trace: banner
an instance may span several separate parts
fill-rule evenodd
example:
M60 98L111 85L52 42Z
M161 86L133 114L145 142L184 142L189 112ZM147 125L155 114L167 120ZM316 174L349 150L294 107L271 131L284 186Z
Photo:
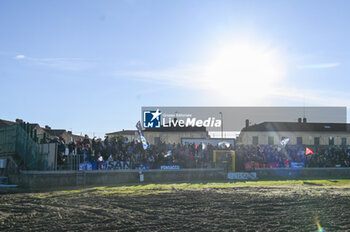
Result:
M149 146L149 145L145 137L143 136L141 130L142 132L142 128L141 123L139 120L136 125L136 127L138 131L142 144L144 150L145 150L150 147Z
M227 174L227 178L229 179L244 180L253 180L257 178L257 176L255 172L249 172L251 173L243 172L230 172Z
M160 166L160 169L164 170L175 169L180 169L182 168L178 165L175 165L171 166Z
M140 134L141 141L144 149L145 151L148 147L149 149L149 146L145 137L140 133L139 136Z
M268 168L279 168L279 164L276 162L272 162L267 164L268 166Z
M308 155L312 154L313 156L314 153L310 148L306 147L305 154Z
M260 167L259 163L247 162L245 164L245 169L246 171L251 170L254 168L259 168Z
M291 162L291 168L304 168L304 163L295 162Z
M283 146L285 146L289 143L290 139L289 138L285 138L281 140L280 144Z

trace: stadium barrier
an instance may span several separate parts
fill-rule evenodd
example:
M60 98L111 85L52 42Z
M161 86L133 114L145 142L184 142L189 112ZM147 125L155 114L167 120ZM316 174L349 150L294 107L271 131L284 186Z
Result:
M258 179L265 179L298 178L305 178L305 179L309 178L313 179L324 178L332 179L341 178L341 179L350 178L350 168L256 168L254 172L256 172Z
M100 170L96 171L21 171L20 174L9 174L9 183L32 188L42 188L76 186L101 186L106 185L135 184L140 183L140 170ZM287 178L318 179L324 178L331 179L341 179L350 178L350 168L258 168L254 171L258 180L270 179L289 179ZM185 181L199 181L222 180L227 179L227 174L224 169L214 168L216 169L189 169L149 170L141 170L144 177L144 183L157 183Z
M140 182L140 170L99 170L95 171L22 171L18 174L9 175L9 182L12 184L19 184L17 185L33 188L43 188L71 186L78 186L87 185L94 186L127 184L135 184ZM144 183L155 183L183 181L195 181L224 180L226 175L223 169L214 168L212 169L182 169L160 170L142 170L142 174L144 175Z

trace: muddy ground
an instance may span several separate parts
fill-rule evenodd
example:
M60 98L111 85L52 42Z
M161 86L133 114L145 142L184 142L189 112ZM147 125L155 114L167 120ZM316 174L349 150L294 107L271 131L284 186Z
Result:
M114 189L92 189L39 193L23 193L0 195L0 231L317 231L317 217L322 227L327 231L350 231L350 188L324 188L320 186L310 186L305 183L305 186L291 187L239 187L223 189L186 189L152 190L136 194L131 191L121 191Z

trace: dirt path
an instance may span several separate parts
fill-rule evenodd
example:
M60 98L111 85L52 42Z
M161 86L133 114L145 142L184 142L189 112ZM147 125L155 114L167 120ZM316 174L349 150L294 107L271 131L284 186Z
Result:
M4 195L0 195L0 231L131 231L268 231L318 231L313 215L317 215L321 225L328 231L350 231L350 204L349 189L313 187L306 187L295 189L287 187L240 187L229 189L183 190L174 190L155 194L126 196L111 192L103 192L87 191L82 193L69 191L58 194L21 193Z

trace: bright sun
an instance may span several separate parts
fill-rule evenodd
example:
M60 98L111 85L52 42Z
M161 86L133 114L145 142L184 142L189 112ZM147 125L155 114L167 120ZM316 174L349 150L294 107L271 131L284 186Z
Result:
M243 104L256 103L272 94L278 82L282 80L285 75L285 66L280 55L277 50L266 46L248 43L225 43L216 50L202 70L197 78L202 88L215 92L225 98L240 98Z
M136 77L141 80L148 81L155 81L196 90L203 90L203 103L207 104L236 105L269 105L268 98L272 99L281 93L282 81L286 75L286 64L278 49L259 43L245 40L235 41L229 40L210 46L213 50L200 53L200 58L201 62L171 69L156 71L127 72L122 74Z

